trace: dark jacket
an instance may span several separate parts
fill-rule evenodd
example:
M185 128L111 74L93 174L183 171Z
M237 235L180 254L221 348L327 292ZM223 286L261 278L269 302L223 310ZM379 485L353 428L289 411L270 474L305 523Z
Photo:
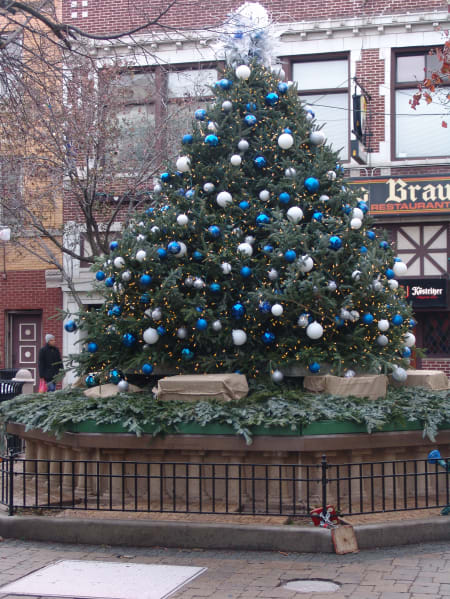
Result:
M39 356L38 365L40 378L44 378L46 382L51 382L61 369L62 365L61 355L59 350L57 347L47 344L41 348L39 352Z

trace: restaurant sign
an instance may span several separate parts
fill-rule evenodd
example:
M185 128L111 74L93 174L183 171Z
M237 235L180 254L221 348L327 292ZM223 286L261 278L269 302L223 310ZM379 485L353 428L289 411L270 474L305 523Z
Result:
M361 198L368 203L370 214L374 216L381 215L404 214L437 214L450 213L450 175L442 175L438 177L375 177L368 179L360 178L347 180L348 184L360 187L361 191Z
M442 308L447 306L447 279L430 279L399 279L400 285L404 287L406 292L406 299L411 303L414 308L424 308L437 307Z

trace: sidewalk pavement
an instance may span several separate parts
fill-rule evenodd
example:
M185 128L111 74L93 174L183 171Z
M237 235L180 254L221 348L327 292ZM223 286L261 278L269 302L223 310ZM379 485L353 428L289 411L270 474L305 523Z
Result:
M58 560L96 560L100 561L200 566L209 569L173 595L173 599L402 599L450 599L450 543L421 544L407 547L363 551L359 553L340 556L332 554L305 554L285 552L261 552L163 548L112 547L101 545L85 545L46 543L6 539L0 546L0 586L5 584ZM330 579L340 584L340 590L330 594L300 594L281 588L280 583L298 578L307 579ZM6 595L0 593L0 599L25 599L25 597ZM38 596L25 596L30 599ZM71 599L78 599L75 594Z

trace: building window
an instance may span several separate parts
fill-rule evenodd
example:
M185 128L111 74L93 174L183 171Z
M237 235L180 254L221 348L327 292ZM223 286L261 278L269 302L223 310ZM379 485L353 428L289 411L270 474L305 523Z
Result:
M428 312L426 313L420 313L416 315L419 326L422 328L422 345L426 352L426 358L450 357L450 312Z
M399 51L394 54L394 66L393 70L394 82L394 95L393 104L395 135L395 158L400 159L409 158L440 157L449 156L449 136L448 129L442 126L442 121L447 117L448 108L438 100L428 103L423 99L415 109L411 108L410 102L413 96L418 90L418 84L434 72L438 72L441 64L437 56L426 50L416 51ZM442 92L445 97L450 91L450 80L448 80L449 87L443 87Z
M328 59L318 58L296 61L292 61L291 66L292 70L291 79L297 83L300 100L314 111L319 125L323 125L323 131L327 139L327 143L335 151L339 151L340 158L346 162L349 158L349 140L350 136L349 115L349 63L347 55Z

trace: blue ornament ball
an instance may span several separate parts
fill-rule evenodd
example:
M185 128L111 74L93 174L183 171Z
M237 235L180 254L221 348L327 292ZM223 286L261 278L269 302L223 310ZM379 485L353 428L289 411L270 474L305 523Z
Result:
M248 127L252 127L257 124L257 120L255 116L250 114L251 115L246 115L244 119L245 123Z
M196 312L201 313L202 313L204 309L202 306L198 306L195 308Z
M221 79L218 83L219 87L224 90L226 90L230 89L232 85L232 81L227 79Z
M109 246L111 251L115 251L119 246L118 242L116 241L112 241Z
M372 324L374 320L374 316L370 313L365 313L362 317L362 321L363 323L368 325Z
M266 253L272 253L274 248L272 248L274 247L270 245L266 245L264 246L263 247L263 251Z
M374 231L370 230L366 232L367 237L371 240L374 240L376 236Z
M247 278L250 277L252 272L250 267L246 266L243 266L240 271L240 273L243 278Z
M221 291L221 285L218 283L211 283L209 287L210 291L213 293L217 293Z
M271 303L267 301L263 301L265 302L261 302L258 307L259 311L264 314L268 314L271 313Z
M148 376L148 375L152 374L153 370L153 366L150 364L148 363L146 363L142 365L141 370L143 374Z
M345 322L340 316L336 316L335 319L335 325L337 328L341 328L344 326Z
M405 346L402 350L402 354L401 354L403 358L410 358L410 357L412 354L412 352L410 348Z
M320 364L316 362L310 363L308 367L311 373L316 373L320 371Z
M203 121L206 119L207 113L205 109L199 109L195 111L194 115L195 119L199 121Z
M105 281L105 286L110 288L113 287L113 286L115 282L115 278L113 277L107 277Z
M381 241L379 245L380 247L381 248L386 250L387 248L388 250L389 244L387 241L383 240L384 241Z
M77 325L75 321L73 320L69 320L65 323L64 328L67 332L73 332L77 329Z
M143 287L148 287L151 283L152 279L151 275L147 274L143 274L140 278L140 285Z
M190 360L194 357L194 353L188 348L183 348L181 351L181 355L182 359L186 360Z
M109 376L111 383L116 384L122 379L122 374L116 369L114 369L110 371Z
M167 250L164 248L158 248L157 250L157 254L160 259L162 260L166 258L167 258Z
M319 188L319 180L313 177L310 177L305 180L304 185L307 190L312 193L317 191Z
M87 346L87 348L88 352L93 353L94 353L98 350L98 346L97 343L93 342L89 342Z
M264 214L259 214L256 219L256 223L258 226L262 226L270 223L270 218L268 215Z
M280 94L285 94L288 90L288 85L284 82L280 82L278 85L278 90Z
M389 268L385 271L386 276L388 279L392 279L395 278L395 274L393 270Z
M392 323L397 326L398 326L402 325L404 320L401 314L395 314L392 319Z
M193 141L193 137L191 134L187 134L182 137L182 144L191 144Z
M409 321L409 325L412 329L413 328L416 326L417 323L412 317Z
M314 212L312 217L314 221L315 220L319 222L322 222L323 218L323 213L319 212Z
M197 262L199 262L203 260L204 258L204 254L197 250L195 250L192 255L193 259Z
M141 295L140 299L140 303L145 304L151 303L150 302L151 299L149 294L147 293L145 293Z
M365 215L367 213L369 209L367 203L363 201L359 201L357 205L362 211Z
M97 383L96 377L92 375L88 375L85 379L85 383L87 387L92 387L96 385Z
M360 249L360 253L364 255L365 253L366 255L368 251L367 247L363 246L361 246Z
M267 94L265 98L265 101L266 105L271 106L272 106L276 105L279 100L279 95L273 92L272 92L268 94Z
M350 214L351 210L352 212L352 207L348 204L344 204L342 207L343 212L346 214Z
M106 275L103 270L102 272L101 269L99 272L98 270L95 276L97 281L101 281L105 280L106 276Z
M219 141L217 136L212 134L208 135L207 135L204 140L204 143L212 147L214 147L218 145Z
M132 347L136 342L136 337L131 333L125 333L122 338L122 344L126 347Z
M243 317L246 311L244 306L239 303L237 303L232 306L231 313L232 317L236 319L239 319Z
M312 110L308 109L306 110L305 111L306 115L311 119L314 119L315 118L315 114Z
M174 255L178 254L181 250L181 247L179 243L175 241L173 241L169 243L167 247L168 252Z
M166 333L167 332L165 327L161 325L156 328L158 329L156 329L159 336L164 336Z
M260 169L264 168L267 164L267 163L266 159L262 156L257 156L253 161L256 167Z
M255 103L250 103L250 102L246 104L246 111L250 113L256 111L257 107Z
M337 250L341 248L342 246L342 241L340 237L336 236L331 236L329 240L329 247L332 249Z
M191 189L190 189L186 191L185 196L187 199L191 199L193 198L195 194L195 190Z
M221 234L221 232L220 228L216 225L213 225L208 228L208 231L212 238L219 238Z
M114 305L111 310L111 315L116 316L120 316L122 312L122 310L121 306L118 305Z
M284 255L286 262L291 263L296 259L296 252L293 250L287 250Z
M208 325L208 324L206 320L202 318L199 318L196 322L196 329L200 331L205 331Z
M160 175L161 182L168 182L170 179L170 174L167 172L165 172Z
M246 210L248 209L250 205L249 202L245 201L241 201L239 204L239 206L242 210Z
M265 331L262 336L262 340L265 345L269 345L273 343L275 340L275 335L274 333L270 331Z
M287 205L290 201L290 194L286 192L281 192L279 195L279 202L284 205Z

